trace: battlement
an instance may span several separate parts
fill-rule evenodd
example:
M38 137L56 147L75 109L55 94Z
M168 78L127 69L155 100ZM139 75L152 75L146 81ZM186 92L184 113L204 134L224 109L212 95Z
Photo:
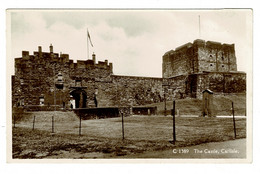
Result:
M17 58L15 59L19 59L21 58L25 60L43 59L47 60L51 60L56 59L56 61L63 60L69 61L69 55L67 54L62 54L61 52L59 56L59 53L53 53L53 47L51 44L50 48L50 52L42 52L42 47L40 46L38 46L38 51L34 51L32 55L30 55L29 51L22 51L22 57Z
M109 63L108 65L108 61L98 61L98 62L96 65L93 60L89 59L87 60L77 60L77 62L75 63L73 63L73 68L92 68L107 69L111 69L112 71L112 63Z
M40 46L38 46L38 51L34 51L33 54L34 55L30 55L29 51L22 51L22 57L16 58L15 59L15 66L17 67L21 67L17 64L25 64L22 62L27 61L33 63L37 60L44 60L44 62L61 63L68 63L70 66L70 68L89 69L107 69L111 71L112 73L113 67L112 63L109 63L108 60L102 61L98 61L98 63L96 63L96 56L93 52L92 59L84 60L77 60L77 62L75 64L72 59L69 59L69 54L60 53L54 53L53 51L53 47L54 46L50 45L50 52L42 52L42 47Z
M170 54L172 55L176 53L176 52L183 51L187 50L188 48L195 47L205 47L213 49L219 49L232 50L230 51L235 50L235 44L229 44L223 43L212 41L207 41L199 39L197 39L193 41L193 43L190 42L185 44L178 47L173 50L173 49L168 51L163 55L166 56Z
M225 49L234 50L235 45L233 44L229 44L223 43L212 41L207 41L207 42L204 40L198 40L200 39L196 40L193 43L193 45L196 45L202 47L202 46L213 49Z

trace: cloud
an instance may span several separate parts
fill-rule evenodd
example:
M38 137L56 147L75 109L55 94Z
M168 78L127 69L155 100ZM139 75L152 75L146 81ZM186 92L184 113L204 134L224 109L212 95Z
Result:
M25 17L16 13L12 13L11 16L12 20L11 27L11 33L13 34L18 33L23 34L29 31L29 27L28 27L30 23L27 23L24 18Z
M60 22L64 23L71 26L75 27L75 29L80 29L84 27L86 23L91 24L91 25L96 24L97 21L89 15L86 15L84 12L76 11L67 10L69 11L56 10L58 11L45 11L41 12L42 17L46 22L47 29L48 28L55 24L55 23Z
M152 22L152 19L146 19L141 15L144 13L138 14L141 12L126 12L126 14L120 15L115 16L108 19L107 22L109 25L109 26L113 27L122 28L128 36L133 37L135 37L146 33L147 32L152 32L155 28L155 27Z
M106 22L110 27L121 28L125 31L127 35L132 36L137 36L146 32L152 31L154 26L152 23L152 19L148 20L147 21L147 16L143 15L145 13L142 11L123 11L119 10L111 11L100 10L94 11L96 10L91 10L89 11L64 11L66 12L58 11L54 11L42 12L42 17L43 15L44 20L46 20L47 27L49 27L54 24L58 21L74 26L77 29L84 27L86 23L90 26L89 27L97 25L101 22L106 21Z

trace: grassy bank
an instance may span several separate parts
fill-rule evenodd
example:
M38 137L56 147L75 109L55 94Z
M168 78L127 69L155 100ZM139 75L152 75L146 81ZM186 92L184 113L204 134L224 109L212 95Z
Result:
M235 115L240 115L245 116L246 114L246 95L244 94L237 94L235 95L228 95L224 96L220 95L213 95L213 111L215 115L231 115L231 110L232 100L234 103ZM201 115L202 111L202 100L193 98L187 98L185 99L177 99L175 108L179 110L180 115L197 115L197 116ZM159 102L161 103L155 103L144 106L156 106L158 111L158 114L163 115L164 115L165 103L163 102ZM173 103L172 101L168 101L166 102L166 106L167 112L166 110L167 115L171 113L171 111L170 111L173 107Z

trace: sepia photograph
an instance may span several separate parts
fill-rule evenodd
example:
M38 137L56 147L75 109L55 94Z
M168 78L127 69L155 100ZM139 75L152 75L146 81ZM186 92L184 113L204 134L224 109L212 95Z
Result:
M7 119L7 158L9 162L19 162L37 160L47 162L51 160L61 161L70 159L92 161L117 159L121 161L148 160L175 162L189 160L193 162L218 162L249 163L252 159L252 52L253 48L252 27L253 22L252 9L153 9L40 9L6 9L7 33L7 87L11 93L7 94L8 106Z

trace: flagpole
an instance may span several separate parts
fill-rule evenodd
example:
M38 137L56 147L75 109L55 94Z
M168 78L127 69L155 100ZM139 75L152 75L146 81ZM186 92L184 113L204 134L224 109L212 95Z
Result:
M87 57L89 60L89 47L88 34L88 28L87 30Z
M201 34L200 23L200 14L199 16L199 38L201 38Z

